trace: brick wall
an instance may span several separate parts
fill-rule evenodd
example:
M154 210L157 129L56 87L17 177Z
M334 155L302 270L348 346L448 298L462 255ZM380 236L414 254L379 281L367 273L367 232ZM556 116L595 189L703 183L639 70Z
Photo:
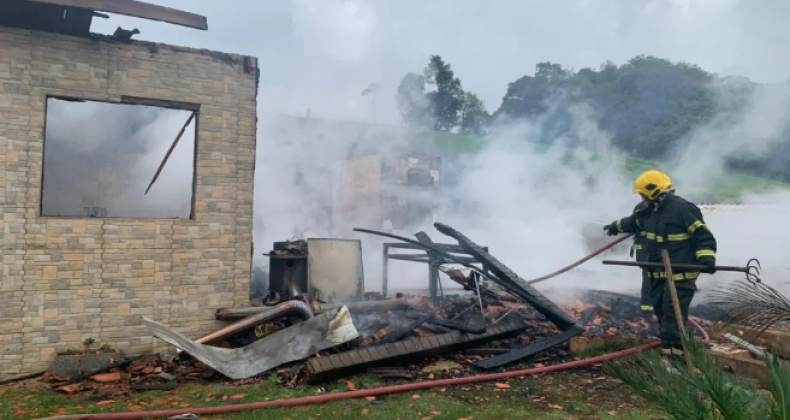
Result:
M0 378L46 368L57 352L80 347L88 337L130 354L155 351L163 342L155 342L141 323L141 317L151 317L194 338L217 327L212 317L217 308L244 305L248 300L250 272L256 117L256 59L149 43L123 44L30 31L0 28L0 201L3 213L0 225L2 252L0 287ZM50 95L114 102L148 100L176 101L199 105L195 205L195 220L69 219L40 217L43 138L46 96Z

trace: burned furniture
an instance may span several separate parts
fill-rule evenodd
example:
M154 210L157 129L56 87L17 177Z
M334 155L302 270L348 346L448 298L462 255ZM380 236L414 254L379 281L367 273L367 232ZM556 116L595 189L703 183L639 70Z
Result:
M264 255L270 257L270 298L267 303L272 304L307 295L309 300L332 303L343 302L352 302L361 298L364 291L364 283L361 244L359 240L312 238L291 242L275 242L273 251Z
M465 259L448 253L435 244L431 245L426 243L424 236L421 242L391 234L364 229L354 229L355 231L398 239L416 247L428 250L427 262L430 262L431 254L468 267L487 277L507 292L535 309L563 332L559 336L529 344L524 347L484 360L476 362L475 366L482 369L493 369L528 357L557 345L561 344L582 333L584 329L571 317L532 286L503 264L493 257L482 247L478 245L461 233L449 226L439 223L433 224L440 232L457 240L462 251L470 256ZM469 262L470 257L478 262L493 275L489 275Z
M302 293L307 291L307 245L306 241L283 241L274 243L272 251L264 255L270 257L269 282L269 302L276 303L297 297Z
M488 268L493 274L492 280L534 308L560 329L564 333L551 338L533 343L523 348L476 362L475 366L482 369L491 369L520 360L565 342L582 333L584 329L572 318L559 307L548 299L536 289L466 236L449 226L438 222L434 225L440 232L457 240L462 248L468 253L481 261L484 267Z

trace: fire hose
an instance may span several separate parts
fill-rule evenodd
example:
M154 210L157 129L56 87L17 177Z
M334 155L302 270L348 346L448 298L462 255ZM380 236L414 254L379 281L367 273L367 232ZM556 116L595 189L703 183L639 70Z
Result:
M422 382L330 394L261 402L210 407L149 411L142 411L115 413L87 414L83 416L68 416L75 420L131 420L174 416L187 414L204 415L213 415L226 414L259 409L310 405L348 399L370 397L442 387L479 383L518 377L548 373L588 366L631 355L658 347L661 343L653 342L642 346L581 360L537 368L492 374L487 374L465 377Z
M561 269L549 274L527 281L528 284L532 284L544 281L552 278L569 271L578 266L604 252L629 238L631 238L633 234L627 234L617 239L585 257Z

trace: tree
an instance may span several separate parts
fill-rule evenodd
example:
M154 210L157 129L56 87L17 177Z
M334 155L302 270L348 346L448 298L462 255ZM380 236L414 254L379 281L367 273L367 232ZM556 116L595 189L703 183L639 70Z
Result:
M695 127L710 120L714 114L715 102L708 87L713 76L698 67L687 63L676 63L650 56L637 56L621 66L608 62L602 65L598 71L585 68L576 73L565 69L559 64L548 62L538 63L532 76L526 75L509 84L501 105L495 114L517 119L528 119L541 124L542 142L552 142L558 139L573 139L571 109L575 104L586 103L592 106L599 118L599 127L613 134L613 145L629 153L646 158L664 158L675 149L678 142Z
M449 131L458 125L460 114L464 99L464 92L460 80L456 77L449 64L445 63L441 57L437 55L430 56L429 65L424 69L424 79L430 85L435 86L436 90L430 92L426 95L433 119L433 128L437 130Z
M409 125L416 126L428 126L433 122L428 114L429 108L429 104L425 97L425 88L426 80L424 76L413 73L407 73L401 80L397 89L396 99L396 103L398 110L403 122Z
M490 116L486 110L483 102L476 94L469 92L465 92L461 110L460 121L460 131L481 135L484 134L487 127L490 121Z

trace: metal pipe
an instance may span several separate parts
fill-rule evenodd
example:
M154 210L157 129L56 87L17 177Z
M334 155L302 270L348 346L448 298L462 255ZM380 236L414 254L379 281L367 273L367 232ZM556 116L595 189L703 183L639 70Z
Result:
M197 344L204 344L219 340L230 336L242 331L273 320L280 317L293 313L299 315L305 320L312 318L314 316L312 310L306 303L298 301L292 300L280 304L262 312L252 315L240 320L195 341Z
M367 301L323 304L317 303L313 304L314 308L314 312L318 313L346 306L349 310L358 312L379 311L386 311L400 309L406 309L414 305L408 299L393 299L392 300L376 301ZM272 307L249 307L247 308L240 308L222 309L218 310L215 316L219 320L238 320L266 311Z
M767 355L763 350L744 340L730 333L726 333L722 336L726 339L746 349L753 355L761 359L766 359Z
M318 303L314 305L316 312L321 312L345 306L351 311L365 312L370 311L382 312L399 309L406 309L416 305L408 299L391 299L393 300L373 301L365 301L346 303L336 303L322 304Z
M601 262L605 265L610 265L625 266L645 268L664 268L664 264L656 262L619 261L615 260L605 260ZM706 268L706 266L697 264L680 264L674 263L670 266L675 269L702 270ZM728 266L716 266L717 271L744 272L748 271L748 267Z

